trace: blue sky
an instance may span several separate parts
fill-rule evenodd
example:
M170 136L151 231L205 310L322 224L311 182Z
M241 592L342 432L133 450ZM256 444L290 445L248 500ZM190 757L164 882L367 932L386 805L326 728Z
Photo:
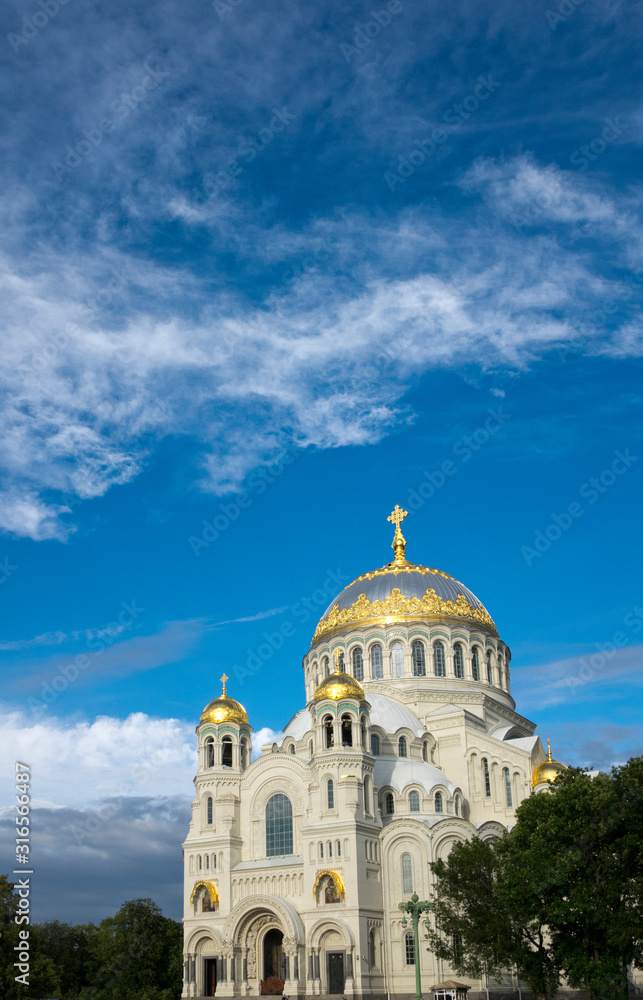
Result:
M37 916L98 920L130 897L156 892L167 913L180 915L180 853L193 770L193 727L226 671L256 730L279 730L303 703L301 663L317 621L342 583L390 559L389 512L396 502L413 511L405 526L409 557L459 577L486 604L513 653L512 682L518 710L534 720L562 761L604 767L640 752L643 609L640 568L643 233L641 219L640 9L617 4L500 3L274 4L77 4L27 6L9 1L2 8L4 55L1 166L4 433L0 445L1 710L11 766L14 751L30 757L42 822L36 852L42 874ZM270 653L249 678L246 662L266 645ZM106 890L99 902L93 890L97 871Z

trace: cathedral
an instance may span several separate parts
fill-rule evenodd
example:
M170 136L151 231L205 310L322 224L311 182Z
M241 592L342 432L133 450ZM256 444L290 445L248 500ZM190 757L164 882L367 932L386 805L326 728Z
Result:
M416 955L414 934L399 907L417 893L422 901L432 899L430 862L447 856L456 840L498 837L515 823L515 809L525 797L543 790L564 765L553 760L534 733L535 724L517 713L510 686L510 653L486 608L468 588L447 573L408 561L401 523L406 513L397 506L388 519L395 527L392 562L358 577L338 594L319 621L303 661L305 706L291 719L278 740L262 747L259 758L251 760L252 730L245 708L227 694L224 674L222 695L206 706L197 725L198 765L190 826L184 845L184 997L244 997L248 995L414 997L418 961L423 989L443 998L488 997L488 988L516 988L509 974L503 987L481 981L453 982L454 972L422 946Z

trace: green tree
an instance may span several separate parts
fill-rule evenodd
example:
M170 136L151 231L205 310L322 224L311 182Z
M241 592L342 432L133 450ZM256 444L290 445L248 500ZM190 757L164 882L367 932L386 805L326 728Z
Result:
M549 946L543 916L535 902L532 880L538 880L547 869L547 858L543 855L537 868L533 863L530 872L515 864L508 847L508 838L492 844L476 838L469 842L457 843L447 861L440 860L432 865L436 880L436 894L434 909L437 930L429 933L432 949L461 974L476 978L486 975L498 979L504 969L518 968L521 976L540 1000L554 994L560 982L560 966Z
M0 995L11 1000L17 995L17 985L14 979L16 972L13 965L15 958L14 947L19 943L18 928L14 921L18 908L18 899L14 892L14 883L10 882L8 876L1 874L0 879Z
M92 924L75 926L55 920L36 925L33 929L36 949L39 954L53 962L59 971L60 986L57 992L50 992L50 996L61 997L61 1000L76 1000L83 989L91 987L95 981L97 969L93 956L92 944L98 929Z
M103 919L92 941L91 950L95 967L95 985L98 1000L174 1000L180 995L182 984L182 925L162 915L160 908L150 899L136 899L125 903L114 917ZM87 1000L94 994L88 992Z
M580 769L570 769L557 778L554 795L535 795L521 805L517 824L511 836L512 850L528 864L531 858L546 845L550 853L550 875L538 889L551 938L551 945L571 987L586 989L588 996L611 998L628 997L627 967L631 964L641 966L643 958L642 913L643 854L639 834L643 826L643 758L633 758L625 765L613 768L610 774L591 775Z
M5 874L0 879L0 995L6 1000L22 1000L26 997L51 997L60 996L60 970L53 960L39 952L37 944L37 936L34 927L24 922L16 925L15 918L18 912L18 898L14 885ZM17 946L26 942L20 936L20 930L28 930L29 974L28 987L15 981L20 972L14 965L18 960Z
M456 845L448 860L432 865L437 879L436 919L438 928L432 939L437 952L463 974L478 975L484 970L496 976L502 968L517 967L524 980L542 997L555 991L561 971L571 987L585 989L588 996L617 1000L627 997L627 968L632 963L640 967L643 960L641 933L643 870L640 831L643 827L643 758L635 758L610 773L592 776L582 769L569 769L557 778L552 794L537 794L526 799L517 810L516 824L511 834L491 845L478 842Z

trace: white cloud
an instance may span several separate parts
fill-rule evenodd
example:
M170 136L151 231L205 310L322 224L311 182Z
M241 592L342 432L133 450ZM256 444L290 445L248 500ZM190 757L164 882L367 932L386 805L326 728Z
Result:
M1 719L3 735L2 768L0 778L1 801L12 802L14 761L18 760L31 766L34 806L54 808L85 808L91 803L110 797L185 795L190 793L196 766L194 726L178 719L156 719L139 712L132 714L123 720L107 716L99 717L93 722L67 720L50 716L35 721L21 712L4 707Z
M530 155L523 155L507 161L479 160L473 164L461 182L465 190L480 191L493 208L519 226L541 226L547 222L576 223L592 223L625 232L625 216L617 207L613 200L592 190L588 182L572 171L564 171L554 165L541 165Z
M261 756L261 748L265 745L280 739L283 735L283 731L276 731L268 727L263 727L252 734L252 749L253 757Z
M54 495L89 499L135 477L163 435L187 434L201 442L204 488L220 493L239 488L251 469L271 459L286 445L326 448L374 443L409 416L402 399L412 378L434 368L470 365L525 370L535 358L562 344L583 344L586 311L602 302L612 287L583 251L561 245L553 233L528 239L497 228L497 219L481 215L474 226L458 223L458 255L448 255L454 223L412 210L389 222L357 216L317 220L306 233L297 233L295 258L283 228L267 242L250 239L261 227L238 211L218 219L221 242L273 264L295 262L322 242L323 252L292 275L288 287L269 293L260 306L211 288L183 270L136 262L124 254L100 249L80 257L41 252L26 269L14 260L2 260L2 280L10 298L3 387L8 403L0 460L6 471L6 490L0 502L0 527L19 536L65 539L71 530L68 506ZM483 194L505 219L537 199L545 206L539 218L623 233L626 208L558 170L521 157L503 164L482 160L469 173L463 184ZM630 324L615 332L601 331L591 349L624 357L640 353L640 332ZM95 293L110 273L118 276L105 304ZM419 265L429 248L440 247L440 268ZM350 279L337 272L349 265Z
M35 720L25 713L5 705L0 710L0 727L3 733L2 750L0 757L0 801L11 802L14 790L14 762L18 760L31 766L34 807L57 809L84 809L102 800L165 796L191 796L193 778L197 768L196 740L193 722L171 718L155 718L141 712L133 713L124 719L101 715L92 721L68 719L51 715ZM264 726L252 734L252 759L261 755L261 747L281 737L282 733ZM0 813L9 814L13 807L7 805Z

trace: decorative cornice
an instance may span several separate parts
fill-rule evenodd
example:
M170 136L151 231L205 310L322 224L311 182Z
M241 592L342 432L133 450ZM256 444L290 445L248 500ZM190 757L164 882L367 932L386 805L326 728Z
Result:
M376 570L371 571L356 578L353 583L372 579L383 575L416 572L421 575L431 574L440 576L446 579L455 580L455 578L443 571L437 569L414 564L409 562L399 565L390 563Z
M495 625L486 609L473 607L460 592L455 601L445 600L439 597L434 589L428 588L422 597L406 597L396 586L383 602L379 600L371 602L363 592L351 607L340 610L338 604L334 605L328 615L319 622L313 637L313 643L322 636L334 634L348 626L382 624L394 624L398 622L409 622L453 618L473 622L489 631L497 638L498 633Z

